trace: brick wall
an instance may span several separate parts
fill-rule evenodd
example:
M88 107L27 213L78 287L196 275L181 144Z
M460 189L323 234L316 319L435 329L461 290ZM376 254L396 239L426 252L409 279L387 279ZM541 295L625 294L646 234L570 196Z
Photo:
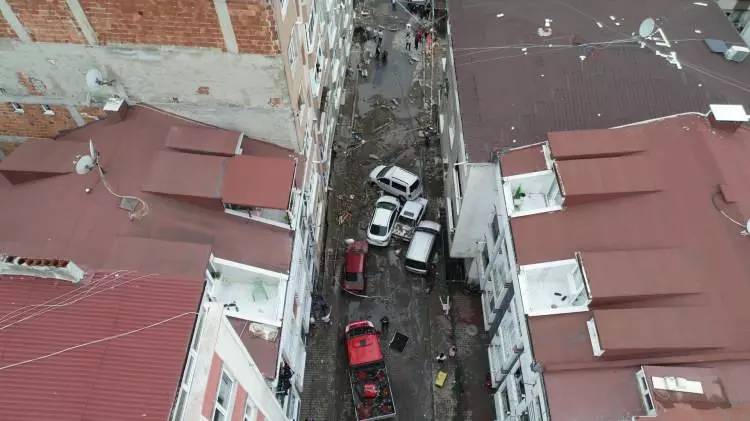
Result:
M271 5L266 0L226 0L238 45L239 51L245 53L271 55L280 53L277 33Z
M83 43L85 40L77 27L65 0L7 0L19 20L29 33L33 41L46 42L77 43Z
M5 19L1 16L0 17L0 38L16 38L16 34L15 33Z
M79 0L101 43L119 43L169 45L224 48L224 42L212 0Z
M106 117L107 113L103 109L102 107L92 106L94 107L76 107L82 117L86 123L91 123L89 122L97 121Z
M50 138L55 136L62 130L75 128L76 125L66 108L62 106L52 106L55 116L45 116L40 105L24 105L24 113L20 114L13 111L9 103L0 103L0 135L28 137Z

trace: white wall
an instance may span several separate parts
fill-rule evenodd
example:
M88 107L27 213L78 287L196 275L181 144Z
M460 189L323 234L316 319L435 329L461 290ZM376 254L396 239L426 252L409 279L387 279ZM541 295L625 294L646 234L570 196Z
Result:
M494 210L495 198L500 194L497 182L498 168L496 164L487 163L467 164L467 174L463 186L463 198L461 208L456 225L450 252L451 257L457 257L472 258L477 252L479 243L484 241Z
M42 43L23 43L8 39L0 39L0 57L8 57L13 59L0 60L0 85L8 96L27 96L27 92L18 82L16 72L23 72L44 86L44 96L64 99L75 105L88 105L91 99L100 103L113 93L126 97L130 103L145 102L183 116L225 128L244 132L249 136L292 148L297 148L296 136L284 71L284 55L268 56L249 54L229 54L217 49L162 46L94 46L74 44ZM86 84L85 75L92 67L100 70L106 80L115 80L113 87L102 87L92 90ZM203 86L210 88L207 95L198 94L197 89Z
M269 421L283 421L287 419L260 371L231 326L223 313L223 306L218 303L210 303L205 317L203 331L198 348L198 356L196 360L192 386L189 393L185 410L185 420L193 421L206 421L205 417L201 416L201 411L206 390L206 385L214 353L218 355L223 361L225 368L247 392L249 396ZM244 401L234 403L244 405Z

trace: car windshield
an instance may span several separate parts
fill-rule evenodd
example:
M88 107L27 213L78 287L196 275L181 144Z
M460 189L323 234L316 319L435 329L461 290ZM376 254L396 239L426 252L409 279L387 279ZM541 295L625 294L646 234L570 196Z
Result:
M377 177L380 178L385 177L385 175L392 167L392 165L387 165L389 166L385 166L378 174Z
M405 225L406 225L410 227L413 227L416 221L414 219L401 215L400 217L399 215L398 222Z
M394 204L389 202L380 202L376 207L388 210L393 211L397 209L397 205Z
M427 266L425 262L421 262L416 260L410 259L406 259L405 264L406 266L419 270L426 270Z
M350 283L354 283L359 282L362 280L362 273L358 272L346 272L346 282Z
M382 236L386 235L388 231L387 227L374 224L370 226L370 233L374 235L381 236Z

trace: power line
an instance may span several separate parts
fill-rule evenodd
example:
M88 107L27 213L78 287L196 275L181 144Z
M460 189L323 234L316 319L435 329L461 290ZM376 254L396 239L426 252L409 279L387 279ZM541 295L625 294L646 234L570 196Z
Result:
M11 311L1 316L0 317L0 323L1 323L11 318L19 316L29 310L38 307L45 306L52 302L70 295L78 295L86 293L89 290L93 289L110 276L118 277L121 272L128 272L123 270L119 271L113 272L100 279L93 282L85 287L73 289L65 293L49 299L39 304L33 304L21 307Z
M74 304L84 299L91 297L100 293L106 291L122 286L134 281L157 275L155 274L149 274L141 276L119 283L115 285L103 287L101 285L97 284L97 286L93 287L88 291L86 291L69 301L58 304L43 304L46 308L21 319L12 322L2 326L0 326L0 331L4 330L19 323L38 317L50 311L63 307ZM88 293L98 287L102 287L102 288L95 292Z
M143 331L166 323L173 320L190 314L197 315L198 313L194 311L190 311L151 324L146 326L118 334L79 344L72 346L47 354L41 356L10 364L0 367L0 371L11 368L39 361L68 352L73 350L123 337Z

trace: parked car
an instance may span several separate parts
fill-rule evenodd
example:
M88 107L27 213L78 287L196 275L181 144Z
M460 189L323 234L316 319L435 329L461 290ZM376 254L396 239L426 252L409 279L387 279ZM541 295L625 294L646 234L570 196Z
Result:
M406 202L400 212L393 230L393 236L400 239L408 241L412 238L415 229L424 215L428 204L428 200L424 198L419 198Z
M428 265L436 242L440 231L440 224L432 221L421 221L417 227L408 248L405 259L405 269L413 273L420 274L426 274L428 270Z
M379 165L371 171L369 178L372 183L380 188L387 193L397 197L404 201L416 199L422 195L423 191L422 183L418 176L404 169L394 165Z
M375 208L367 233L367 242L372 245L379 246L388 246L390 243L391 236L396 219L401 206L399 201L396 197L385 195L376 200Z
M358 293L364 293L366 290L366 264L368 249L368 242L363 240L358 240L353 242L347 246L343 268L343 274L341 282L341 288L347 291Z

